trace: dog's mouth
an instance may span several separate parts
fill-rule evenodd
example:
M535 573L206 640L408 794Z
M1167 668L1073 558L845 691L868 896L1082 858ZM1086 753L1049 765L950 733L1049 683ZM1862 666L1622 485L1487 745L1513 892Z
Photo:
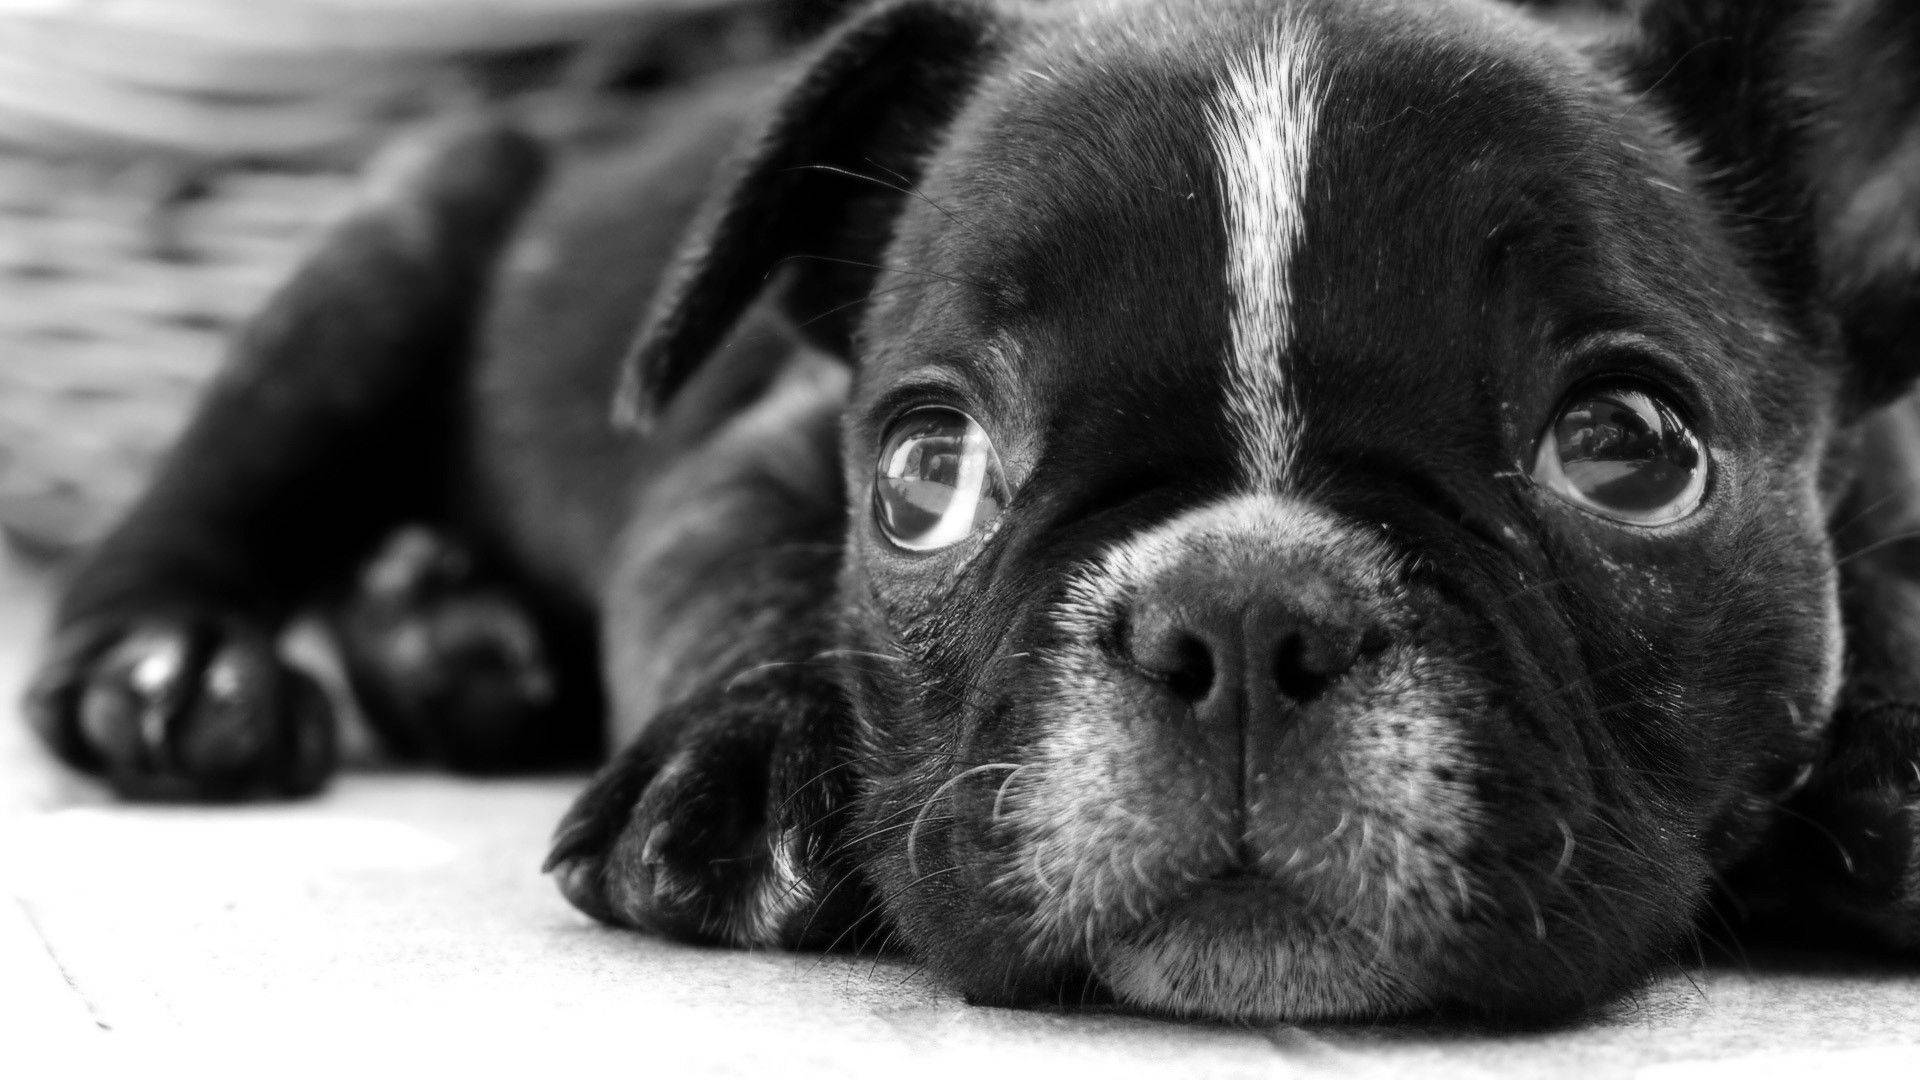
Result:
M1382 883L1334 866L1338 857L1294 852L1270 861L1294 868L1268 870L1239 858L1223 860L1208 873L1184 876L1177 884L1148 882L1153 898L1128 911L1118 895L1109 899L1124 909L1118 917L1095 921L1100 929L1084 943L1093 973L1119 1003L1151 1012L1261 1022L1377 1017L1410 1011L1431 1003L1419 977L1434 943L1445 938L1446 911L1406 896L1378 893Z
M1114 933L1114 940L1147 939L1178 925L1203 933L1256 933L1266 936L1286 937L1306 932L1322 932L1339 922L1298 883L1260 873L1250 868L1236 865L1172 891L1147 914Z

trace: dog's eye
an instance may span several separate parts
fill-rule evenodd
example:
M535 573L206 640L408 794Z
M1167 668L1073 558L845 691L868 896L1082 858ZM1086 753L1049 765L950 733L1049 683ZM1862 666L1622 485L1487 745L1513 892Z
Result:
M915 552L933 551L962 541L999 515L1007 496L1003 471L996 452L982 427L967 415L948 408L924 407L905 414L888 430L879 458L873 496L874 515L883 532L894 545Z
M1707 481L1708 459L1699 441L1667 402L1638 388L1617 385L1588 388L1569 397L1541 440L1532 474L1534 481L1573 504L1622 523L1644 526L1664 525L1685 517L1700 505Z

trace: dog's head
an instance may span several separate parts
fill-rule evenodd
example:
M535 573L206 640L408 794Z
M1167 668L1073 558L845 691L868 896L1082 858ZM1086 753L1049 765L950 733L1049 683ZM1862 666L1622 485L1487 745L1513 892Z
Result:
M1809 760L1843 686L1843 635L1826 514L1844 483L1848 425L1913 374L1920 259L1920 12L1895 1L1657 0L1618 36L1575 42L1492 0L1210 0L1035 4L909 0L870 11L827 43L714 202L636 353L630 390L642 408L671 394L777 267L792 318L858 366L843 444L852 508L842 591L862 797L851 833L894 926L933 967L984 1000L1020 1000L1098 981L1128 1003L1173 1012L1263 1019L1371 1015L1449 1003L1506 1015L1561 1013L1627 986L1683 940L1711 879L1746 851Z

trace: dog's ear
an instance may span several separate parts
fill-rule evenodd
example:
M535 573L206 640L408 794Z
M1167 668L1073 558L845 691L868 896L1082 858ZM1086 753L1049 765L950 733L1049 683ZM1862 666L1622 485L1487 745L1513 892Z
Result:
M1629 68L1641 89L1663 103L1701 153L1701 166L1753 242L1774 293L1800 315L1833 312L1850 358L1856 405L1869 407L1902 393L1920 371L1920 4L1910 0L1646 0Z
M832 354L850 355L852 332L901 208L912 193L920 165L957 112L1000 35L1004 19L986 0L896 0L866 11L824 41L723 178L690 232L627 359L614 409L617 421L644 427L725 336L777 271L782 303L806 337Z

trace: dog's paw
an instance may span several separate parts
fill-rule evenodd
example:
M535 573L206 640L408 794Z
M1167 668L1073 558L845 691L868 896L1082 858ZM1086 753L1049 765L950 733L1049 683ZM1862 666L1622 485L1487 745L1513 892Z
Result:
M1907 952L1920 951L1920 704L1901 700L1845 712L1836 720L1836 747L1828 776L1818 778L1795 806L1795 815L1786 823L1798 837L1802 855L1795 864L1805 878L1818 884L1820 898L1833 913L1885 945Z
M334 766L335 736L331 706L315 682L280 661L272 633L237 619L175 615L96 620L63 628L30 685L25 702L28 719L60 756L77 767L103 775L122 796L139 799L210 800L304 795L320 788Z
M560 823L547 865L569 902L599 920L692 941L745 946L796 946L816 930L817 904L822 894L805 829L790 813L792 800L781 795L780 729L762 710L778 705L750 692L699 697L656 718L653 728L598 774Z
M1751 858L1729 874L1725 883L1734 902L1730 913L1751 919L1766 933L1823 943L1868 941L1877 948L1920 954L1920 701L1880 700L1839 710L1831 729L1828 758L1797 776L1765 841Z
M482 577L470 556L453 541L423 529L402 530L367 567L356 592L332 614L331 622L353 693L368 719L392 750L404 757L424 758L466 771L487 772L529 768L584 756L587 740L565 738L587 724L568 724L561 712L587 709L557 669L542 629L531 610L507 587Z

